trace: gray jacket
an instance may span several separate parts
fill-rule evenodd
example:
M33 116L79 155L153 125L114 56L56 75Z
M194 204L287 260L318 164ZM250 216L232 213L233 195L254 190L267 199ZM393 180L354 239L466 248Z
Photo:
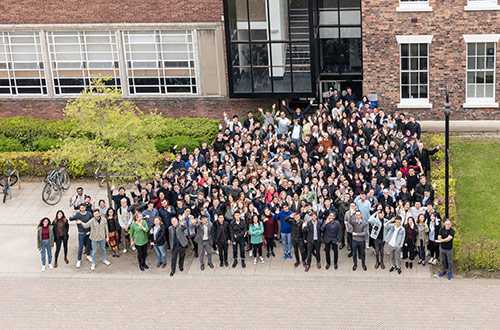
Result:
M185 231L186 227L180 224L176 226L178 227L170 226L168 230L169 234L169 242L171 246L171 248L173 248L174 238L174 229L180 245L185 248L188 244L188 240Z
M108 236L108 228L107 221L105 217L101 217L99 223L96 218L92 217L87 223L82 223L81 225L85 228L90 228L90 240L95 241L100 241L105 240Z
M369 223L372 227L370 231L370 237L373 239L377 239L382 227L382 223L379 218L377 214L378 213L373 213L368 220ZM384 228L388 220L384 218L383 220ZM386 238L385 233L385 229L383 235L384 242Z
M200 221L199 223L196 224L196 231L195 242L198 242L196 243L201 244L203 241L203 226ZM211 246L213 241L212 232L212 224L209 220L207 223L207 228L208 242L209 242Z
M390 242L396 230L395 226L393 223L389 222L389 223L385 224L384 228L385 234L384 232L384 236L386 243ZM402 248L405 238L405 230L403 226L399 226L399 232L398 230L395 242L395 248Z

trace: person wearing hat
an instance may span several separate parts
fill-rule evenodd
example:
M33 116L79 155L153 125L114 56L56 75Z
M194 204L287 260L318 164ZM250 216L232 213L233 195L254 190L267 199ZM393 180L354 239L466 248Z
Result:
M341 235L341 231L340 222L338 221L336 212L330 212L326 217L326 219L321 226L321 230L323 234L323 241L325 245L326 265L327 271L331 265L331 256L330 251L333 250L334 254L334 269L338 269L338 243L340 240Z

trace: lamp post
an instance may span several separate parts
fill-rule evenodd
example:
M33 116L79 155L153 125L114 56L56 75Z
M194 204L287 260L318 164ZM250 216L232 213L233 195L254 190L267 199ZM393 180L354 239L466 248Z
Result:
M445 122L445 219L449 219L449 119L451 111L451 107L450 106L448 90L446 88L446 98L444 106Z

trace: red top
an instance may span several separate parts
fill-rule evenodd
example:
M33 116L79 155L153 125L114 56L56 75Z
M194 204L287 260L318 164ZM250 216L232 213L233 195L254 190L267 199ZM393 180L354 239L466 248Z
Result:
M41 238L43 240L49 240L50 237L49 232L49 226L45 227L42 227Z
M264 237L266 238L270 238L278 234L278 222L272 218L272 215L268 215L270 216L264 216L268 219L267 220L263 222L264 226Z

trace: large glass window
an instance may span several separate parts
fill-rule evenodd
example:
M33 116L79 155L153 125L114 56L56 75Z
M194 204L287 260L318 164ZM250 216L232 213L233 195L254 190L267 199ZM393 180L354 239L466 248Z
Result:
M496 46L494 42L478 42L476 43L467 43L467 75L466 90L467 102L482 101L488 102L486 101L494 102L495 98L495 72L496 50Z
M310 44L309 1L305 0L226 0L226 20L228 28L226 32L229 40L229 70L232 94L278 93L312 93L311 57Z
M319 6L319 23L320 53L321 57L320 64L320 70L322 74L328 74L340 76L347 75L356 75L360 76L362 72L362 53L361 18L361 0L320 0L318 4Z
M48 35L49 52L54 84L54 91L56 95L67 95L78 94L91 84L92 79L101 78L106 78L105 84L115 87L120 88L118 51L114 32L105 31L101 32L84 32L72 31L70 32L50 32Z
M429 78L428 73L429 51L427 43L400 43L400 58L401 100L408 99L428 99Z
M179 30L163 31L126 31L123 35L127 66L127 72L129 87L129 93L133 95L162 94L198 94L196 77L195 60L192 30Z
M43 95L47 93L43 62L41 55L40 38L38 32L22 32L18 33L0 32L0 96L11 95Z

